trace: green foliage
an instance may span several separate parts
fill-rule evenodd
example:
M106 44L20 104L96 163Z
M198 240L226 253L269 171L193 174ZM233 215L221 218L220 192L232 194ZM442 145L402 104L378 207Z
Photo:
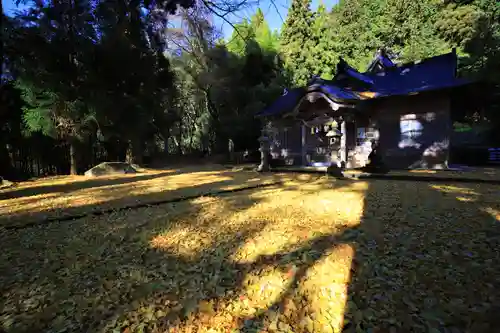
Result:
M227 44L227 48L229 52L233 53L240 56L244 55L247 45L247 41L255 38L255 32L254 27L247 20L243 20L242 22L235 25L235 28L229 41Z
M324 5L320 5L314 17L314 21L312 27L312 34L314 41L311 52L314 59L313 64L314 66L313 73L325 79L331 79L334 74L335 65L338 60L338 54L337 54L333 44L334 40L331 27L335 25L333 16L329 13Z
M252 19L252 23L251 25L254 31L255 36L255 40L261 49L265 52L277 52L279 47L279 42L278 35L270 30L268 23L264 20L264 15L260 7Z
M333 76L336 63L341 56L351 65L362 70L366 69L378 49L384 48L395 57L395 61L401 63L418 60L448 52L455 46L460 57L460 73L481 80L488 80L493 83L492 93L488 93L488 119L496 118L500 106L498 94L500 85L496 74L500 65L500 3L494 0L448 1L427 0L423 1L401 0L348 0L339 2L329 13L321 4L313 16L311 26L309 30L310 14L307 1L293 1L282 34L280 51L285 57L287 69L291 71L296 84L304 84L307 80L307 74L315 74L327 79Z
M308 82L314 73L314 63L313 52L314 43L311 26L313 22L313 14L310 9L311 0L293 0L286 20L282 29L280 43L280 50L283 55L285 68L291 72L293 85L303 85Z
M57 95L53 92L41 90L22 82L18 81L17 87L21 92L23 100L26 106L23 107L23 114L24 130L25 136L35 132L39 132L49 136L56 136L56 129L51 114L52 108L56 107L57 101Z
M262 10L259 8L255 14L248 20L243 20L242 22L235 25L236 30L234 30L226 46L228 51L239 56L244 56L250 42L255 41L263 51L268 52L277 52L279 45L279 39L277 34L271 31L268 24L265 20Z
M174 132L183 138L174 140L185 142L185 150L202 149L213 149L220 152L228 150L228 139L232 139L237 149L256 147L261 125L254 115L274 99L282 90L285 82L281 70L281 61L276 52L278 41L276 34L272 33L264 19L262 11L258 11L252 18L236 25L237 29L226 44L217 41L216 32L207 25L203 13L191 13L189 17L185 17L187 29L182 44L183 53L179 56L171 56L177 75L177 85L182 96L176 104L182 109L179 123ZM207 47L214 43L216 47Z
M286 87L306 84L314 74L328 79L333 77L340 56L359 70L366 69L378 49L385 47L397 62L412 61L448 52L455 46L460 56L460 74L489 81L492 87L487 94L485 117L490 121L500 122L500 82L496 74L500 65L500 2L493 0L449 1L427 0L341 0L330 11L322 5L313 13L310 8L310 0L293 0L280 35L270 28L261 9L248 19L236 24L236 29L228 41L224 41L212 23L218 3L209 3L179 12L184 22L173 31L167 29L168 16L176 1L149 1L119 2L82 0L77 2L30 2L32 9L13 18L4 18L4 68L22 95L24 107L17 106L17 118L1 109L10 125L17 121L27 133L39 132L67 141L95 136L111 145L127 145L136 155L166 146L183 153L201 150L225 152L228 139L233 139L238 150L256 145L260 125L253 115L274 101ZM194 2L181 2L188 9Z
M17 17L18 22L11 31L7 42L9 54L10 69L17 82L17 86L22 92L22 96L26 105L23 110L23 116L26 132L41 132L55 136L70 138L80 138L85 129L90 115L88 107L81 101L85 98L82 79L87 76L88 71L83 62L90 49L92 35L87 26L90 7L88 2L83 1L69 8L67 4L61 4L62 8L35 3L30 12ZM67 10L74 19L70 24L67 18L60 10Z

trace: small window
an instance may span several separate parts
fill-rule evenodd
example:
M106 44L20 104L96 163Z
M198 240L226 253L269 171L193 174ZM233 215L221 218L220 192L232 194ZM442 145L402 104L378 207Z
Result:
M401 135L408 138L415 138L419 137L422 133L423 127L422 123L417 119L415 115L409 114L411 115L406 115L401 117L400 123L400 127Z
M417 142L418 138L422 135L423 127L422 123L417 119L416 115L412 114L408 114L400 118L400 137L399 148L407 148L409 147L420 148L421 145Z

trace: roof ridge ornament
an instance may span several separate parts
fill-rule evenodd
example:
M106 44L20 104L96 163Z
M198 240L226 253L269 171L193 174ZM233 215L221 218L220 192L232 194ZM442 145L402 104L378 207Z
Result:
M322 80L320 76L321 75L313 74L312 74L310 79L309 80L307 85L309 86L315 84L317 82Z
M376 74L381 71L385 71L386 69L393 68L397 68L397 64L391 59L397 59L396 55L385 47L381 47L376 51L373 59L367 68L366 73L371 74Z

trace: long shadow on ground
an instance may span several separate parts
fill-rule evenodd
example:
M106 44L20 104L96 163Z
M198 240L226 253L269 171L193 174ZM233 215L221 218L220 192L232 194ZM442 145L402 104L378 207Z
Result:
M221 230L217 239L207 239L206 249L193 257L188 253L179 253L173 249L154 250L149 243L156 236L176 230L198 228L199 214L208 214L203 203L197 204L190 201L147 209L140 209L111 215L107 218L80 220L0 233L4 250L0 255L0 322L6 332L47 332L52 331L89 332L108 331L109 321L124 313L143 305L142 301L154 297L159 304L148 304L149 308L161 305L180 306L184 312L193 304L217 291L216 287L229 289L240 281L238 272L225 266L216 251L229 251L238 247L254 232L263 227L266 221L251 221L244 230ZM249 197L240 198L236 203L228 197L223 200L223 210L214 212L214 218L208 217L201 221L208 224L213 223L214 227L223 222L224 214L236 210L243 210L259 202ZM209 274L218 274L212 279L206 279ZM147 323L147 318L141 318L140 322ZM223 232L231 232L230 238ZM213 241L217 246L208 246ZM139 330L136 325L131 330Z
M184 320L190 311L194 310L201 299L222 299L232 292L236 293L242 286L244 277L250 267L237 265L228 257L268 224L266 217L256 217L233 226L224 224L235 212L244 211L260 202L261 189L249 191L216 199L203 199L183 202L110 214L104 217L54 223L16 230L0 230L0 238L4 250L0 255L0 328L8 332L47 332L52 331L91 332L108 331L121 328L114 326L122 316L133 310L144 310L137 321L127 324L130 330L135 331L141 328L135 324L147 325L152 330L167 327L176 321ZM163 318L156 310L172 308L171 314ZM189 235L200 235L189 246ZM188 242L188 247L176 247L178 242ZM163 234L168 234L165 238L169 244L163 244ZM157 244L158 249L151 246L153 239ZM152 315L159 320L152 324Z
M500 227L499 223L500 201L494 185L475 186L458 183L418 186L413 182L396 182L372 181L366 196L364 215L360 225L361 234L352 242L356 250L345 315L347 322L344 331L351 332L371 330L375 332L496 332L499 326L500 293L498 282L500 271Z
M435 331L444 332L493 332L499 323L495 314L499 307L500 294L496 287L500 271L498 215L500 210L497 192L493 186L473 186L465 187L461 184L449 184L445 186L407 182L370 181L365 195L363 216L358 227L341 229L329 235L324 235L305 242L292 251L261 257L250 264L236 267L236 271L247 273L265 267L273 266L287 271L292 263L295 268L290 285L272 305L265 310L245 319L240 327L242 331L251 332L270 328L270 320L277 312L282 318L277 327L283 330L291 329L296 332L312 330L306 324L313 322L312 331L329 331L328 322L318 322L318 312L302 309L290 312L289 304L301 304L299 300L289 301L302 296L301 285L309 270L334 249L347 245L354 249L344 315L343 332L371 331L375 332L400 331L423 332ZM239 280L232 288L240 289Z
M0 218L0 225L9 228L21 228L38 224L45 224L57 221L70 220L84 217L88 215L102 215L117 210L137 208L171 202L187 200L203 195L212 195L233 190L256 187L282 182L286 179L279 174L263 176L253 172L221 171L217 172L199 173L195 172L187 174L183 179L166 177L158 183L153 184L148 182L137 184L133 182L117 183L117 186L109 188L98 188L91 192L79 192L69 195L56 193L48 197L32 197L22 198L16 201L6 201L0 204L1 213L6 212ZM285 177L287 179L294 179L294 175ZM141 180L134 176L135 181Z
M494 187L466 187L462 184L448 184L439 188L430 184L373 180L368 183L362 219L357 227L348 227L301 242L293 249L259 257L248 263L238 263L230 259L231 255L271 223L265 216L255 217L232 227L223 223L229 218L228 212L244 211L259 202L256 190L222 198L220 207L206 212L203 204L191 202L167 205L147 211L137 210L105 220L76 221L1 234L4 252L0 254L0 272L10 272L0 276L0 289L2 297L0 321L7 332L60 330L93 332L119 330L162 332L174 326L188 326L198 320L205 320L196 307L202 300L231 301L245 290L244 279L250 273L271 267L291 274L288 286L270 306L255 314L238 319L239 330L244 332L271 331L269 319L279 317L278 329L300 332L332 331L327 322L316 321L318 313L309 307L289 312L289 303L303 304L302 283L311 269L334 249L348 246L354 249L345 305L343 332L492 332L499 323L493 314L499 305L500 293L496 287L500 270L498 215L500 207ZM175 239L171 239L159 250L148 246L153 238L161 246L163 233L177 231L179 239L199 233L190 246L202 246L202 250L193 253L176 250ZM350 181L337 181L333 187L349 186ZM216 228L217 234L204 234L206 228Z
M153 174L140 174L125 178L121 177L108 179L104 178L90 178L83 181L67 183L63 184L45 185L15 189L17 188L9 188L7 191L0 193L0 200L7 200L16 198L40 195L51 193L59 193L66 194L74 191L92 188L96 188L100 187L131 183L159 178L175 174L175 171L167 171Z
M360 179L374 179L394 181L408 181L423 182L444 183L448 183L453 182L458 183L481 184L496 185L500 185L500 179L468 178L462 177L441 175L437 176L413 175L392 174L377 174L363 175L357 178Z
M218 171L224 172L222 166L212 165L205 165L201 166L178 166L178 168L171 168L167 170L163 169L157 169L158 173L141 173L135 174L128 177L123 177L109 178L106 176L91 178L83 178L76 181L61 184L41 185L37 185L20 188L7 188L0 193L0 200L6 200L24 197L35 196L53 193L63 195L76 191L94 188L135 183L142 181L146 181L164 177L185 174L190 174L195 177L200 174L209 172ZM29 181L24 183L30 183Z
M465 187L461 184L449 184L440 189L431 188L431 184L421 187L412 182L371 181L365 197L364 212L359 227L346 229L338 233L309 241L291 254L298 268L291 285L272 306L247 319L243 328L243 332L256 332L269 328L269 319L273 313L285 314L290 302L300 304L302 283L308 271L327 253L343 244L353 247L355 251L351 267L351 274L344 311L342 332L455 332L494 333L499 326L500 294L498 287L498 277L500 273L500 233L498 216L500 211L500 201L494 187ZM284 318L278 328L284 330L291 329L295 332L332 332L334 328L323 322L315 321L322 309L315 313L299 310L292 315ZM303 255L315 253L305 261L300 259ZM314 326L307 326L307 322L314 322ZM489 192L488 196L481 191Z

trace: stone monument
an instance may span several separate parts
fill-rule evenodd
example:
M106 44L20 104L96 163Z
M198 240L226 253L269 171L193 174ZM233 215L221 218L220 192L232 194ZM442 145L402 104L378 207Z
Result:
M266 172L270 170L269 162L269 157L270 145L268 136L264 133L259 138L260 146L259 150L261 154L261 162L257 169L257 171L262 172Z

